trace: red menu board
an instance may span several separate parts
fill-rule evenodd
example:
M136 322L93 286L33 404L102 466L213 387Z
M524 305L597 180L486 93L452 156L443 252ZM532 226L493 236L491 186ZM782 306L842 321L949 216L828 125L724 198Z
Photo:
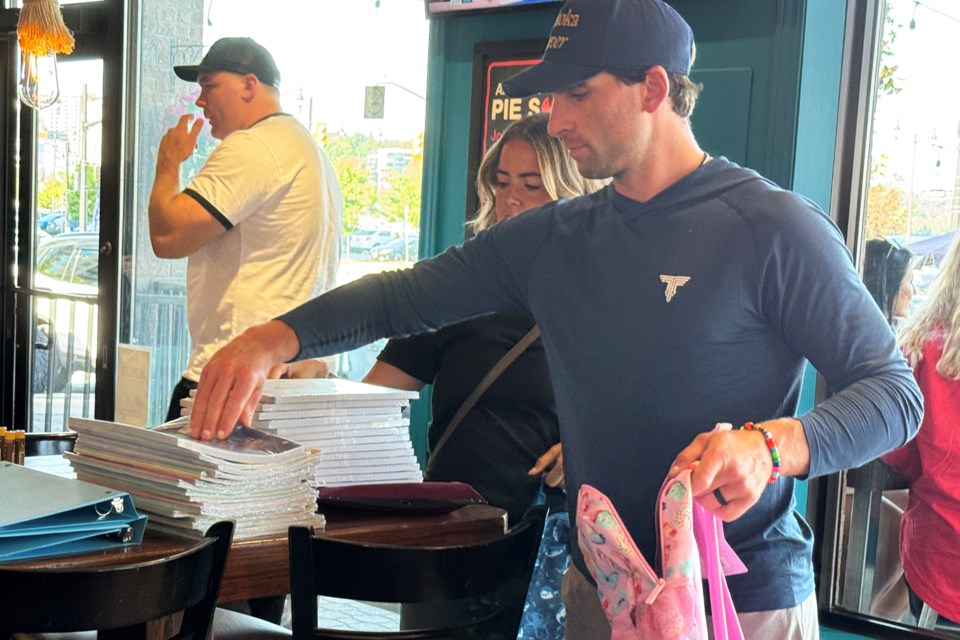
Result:
M503 88L503 83L511 77L539 62L539 58L532 59L492 61L487 67L484 88L484 125L480 156L482 157L490 146L499 139L505 129L513 122L535 113L550 111L551 101L549 94L536 94L525 97L508 97Z

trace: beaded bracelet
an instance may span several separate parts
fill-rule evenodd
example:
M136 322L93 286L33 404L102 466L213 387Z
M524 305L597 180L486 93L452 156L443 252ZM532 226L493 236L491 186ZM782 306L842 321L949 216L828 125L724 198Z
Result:
M780 477L781 463L781 457L775 440L769 432L761 426L751 422L747 422L739 428L742 430L751 430L760 432L770 453L772 461L772 473L767 483L773 483Z

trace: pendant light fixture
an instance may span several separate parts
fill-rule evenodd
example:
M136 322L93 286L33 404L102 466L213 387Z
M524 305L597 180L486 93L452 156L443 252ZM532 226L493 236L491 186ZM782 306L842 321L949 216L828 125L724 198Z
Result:
M23 103L35 109L39 109L49 106L57 101L59 94L56 60L57 53L71 54L75 45L73 35L64 23L57 0L23 0L23 5L20 11L17 30L21 59L18 81L18 96Z

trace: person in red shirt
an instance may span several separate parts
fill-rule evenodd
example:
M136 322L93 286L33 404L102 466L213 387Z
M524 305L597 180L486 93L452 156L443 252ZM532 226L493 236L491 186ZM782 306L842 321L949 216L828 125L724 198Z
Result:
M960 456L960 432L957 428L957 418L960 414L960 235L951 247L922 304L906 322L900 332L900 346L911 365L924 398L924 417L917 437L903 447L883 456L884 462L899 470L909 481L909 496L900 531L900 553L906 579L911 591L911 610L917 615L924 602L938 613L941 621L960 621L960 582L955 578L960 572Z

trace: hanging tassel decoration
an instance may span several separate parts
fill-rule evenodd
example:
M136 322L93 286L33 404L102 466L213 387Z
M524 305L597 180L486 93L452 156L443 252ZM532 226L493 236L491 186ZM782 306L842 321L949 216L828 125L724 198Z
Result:
M72 33L65 25L58 2L54 0L23 0L23 6L20 11L17 29L20 48L25 53L37 56L46 56L52 53L69 54L73 52L75 41Z

